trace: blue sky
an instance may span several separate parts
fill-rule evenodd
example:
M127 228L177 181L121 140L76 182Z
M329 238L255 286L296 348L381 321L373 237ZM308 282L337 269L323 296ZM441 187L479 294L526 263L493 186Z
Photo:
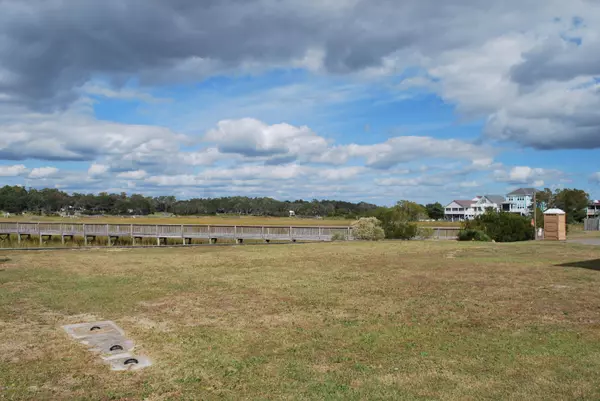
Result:
M280 199L323 198L391 204L401 199L442 203L483 194L504 194L517 187L581 188L600 199L600 85L600 34L600 7L587 1L561 2L508 1L494 6L468 1L453 2L411 1L398 5L383 1L337 0L330 3L254 0L243 6L230 0L214 4L180 1L179 7L159 0L124 6L118 2L47 2L36 6L10 0L0 5L0 46L0 181L4 184L59 188L71 192L125 191L152 195L173 194L181 198L231 195L268 196Z

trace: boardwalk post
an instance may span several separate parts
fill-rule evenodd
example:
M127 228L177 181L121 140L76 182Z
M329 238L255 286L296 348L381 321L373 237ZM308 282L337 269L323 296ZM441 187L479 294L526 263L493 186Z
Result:
M40 247L43 243L42 233L40 227L40 223L37 223L37 229L39 236L39 241Z
M351 230L349 226L347 229L347 240L350 240Z
M109 246L113 245L111 243L111 238L109 230L109 226L107 223L105 229L106 229L106 233L108 242L108 246Z
M155 228L156 232L157 240L157 245L159 246L161 245L159 233L158 229L158 225L157 224Z
M64 224L62 224L60 225L61 229L61 241L64 246L65 243L64 228Z
M87 246L88 245L87 238L86 229L86 225L84 222L83 227L84 244L84 246Z
M235 225L234 228L234 238L236 241L237 243L237 225Z
M289 227L289 232L290 240L293 240L292 230L292 226Z
M133 241L134 241L134 235L133 224L131 224L130 227L130 235Z
M183 243L183 245L186 245L186 240L184 234L184 226L182 223L181 228L181 235Z
M19 223L17 221L17 234L18 242L20 245L21 241L21 236L19 227Z

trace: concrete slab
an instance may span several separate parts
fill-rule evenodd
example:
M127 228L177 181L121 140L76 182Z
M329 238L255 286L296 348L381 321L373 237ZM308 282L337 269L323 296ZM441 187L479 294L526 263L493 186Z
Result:
M89 351L98 352L105 355L113 355L128 352L134 350L134 342L120 335L108 334L110 335L100 335L86 338L80 341L83 344L89 346Z
M144 356L137 356L129 353L112 356L107 358L104 358L105 362L109 363L112 371L133 371L141 369L146 367L151 366L151 360Z
M133 341L126 338L123 330L111 321L101 321L103 322L82 323L63 326L63 329L76 341L88 347L89 351L100 353L103 360L110 365L112 370L119 371L123 371L138 370L151 365L151 360L144 356L136 356L131 353L135 345Z
M98 322L75 324L63 326L63 329L72 337L76 339L82 339L93 336L108 334L112 334L124 336L123 330L118 327L114 322L110 321L102 321Z

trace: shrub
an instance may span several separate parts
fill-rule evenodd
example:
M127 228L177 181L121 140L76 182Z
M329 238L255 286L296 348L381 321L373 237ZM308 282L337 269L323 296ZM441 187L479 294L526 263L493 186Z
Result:
M361 240L366 240L377 241L382 239L386 236L382 227L381 228L381 223L377 218L373 217L367 217L360 219L352 225L353 229L353 233L355 238Z
M433 237L434 233L434 232L433 228L425 227L419 227L417 230L417 237L424 239L428 239Z
M382 222L381 226L384 230L385 238L394 239L402 239L407 240L415 237L418 233L418 227L414 222L418 220L425 212L423 207L415 203L406 201L401 201L394 206L389 208L383 207L377 209L371 212L373 216Z
M334 233L331 238L332 241L344 241L347 239L345 235L343 233L337 232L338 233Z
M489 242L492 240L487 234L480 230L472 229L464 229L459 231L458 238L459 241L476 241Z
M492 239L497 242L508 242L525 241L534 239L534 229L531 225L530 217L525 217L515 214L502 212L489 211L471 221L466 222L462 228L466 230L471 229L482 231Z
M417 236L418 231L418 227L416 224L408 222L391 222L386 228L386 238L409 240Z

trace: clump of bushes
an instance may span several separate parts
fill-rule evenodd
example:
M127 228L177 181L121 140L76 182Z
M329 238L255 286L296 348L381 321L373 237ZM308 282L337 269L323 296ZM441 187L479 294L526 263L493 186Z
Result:
M464 229L458 232L458 241L474 241L489 242L493 240L484 232L480 230L472 229Z
M418 227L416 224L409 222L396 221L392 221L385 225L385 234L387 238L396 239L408 240L413 238L417 236L418 232Z
M381 221L374 217L367 217L360 219L352 225L353 229L353 234L356 239L363 240L376 241L384 239L385 235L383 228L381 226Z
M531 225L530 218L511 213L501 212L489 211L484 214L472 220L465 223L463 227L463 231L472 230L477 230L482 232L496 242L511 242L533 240L535 236L534 228Z
M332 241L344 241L347 239L345 234L338 232L336 233L334 233L331 238Z
M424 207L416 203L408 201L400 201L395 206L388 208L379 208L372 212L374 217L378 218L382 223L382 227L385 234L385 238L392 239L410 240L418 235L418 225L415 223L426 216L426 211Z
M434 233L434 232L433 228L427 227L419 227L417 231L417 237L423 239L428 239L433 237Z

